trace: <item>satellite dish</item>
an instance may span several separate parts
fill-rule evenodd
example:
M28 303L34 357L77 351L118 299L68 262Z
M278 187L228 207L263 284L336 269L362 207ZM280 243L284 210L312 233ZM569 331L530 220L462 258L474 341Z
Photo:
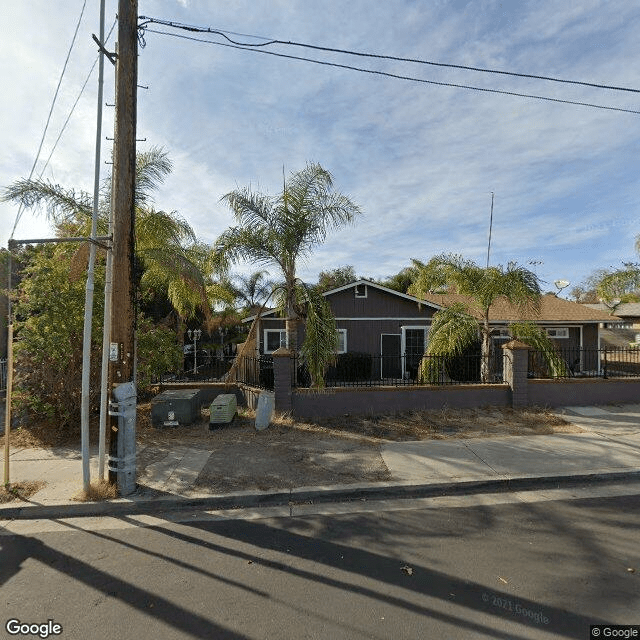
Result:
M553 282L558 290L558 294L559 293L565 288L569 286L570 282L567 280L560 279Z

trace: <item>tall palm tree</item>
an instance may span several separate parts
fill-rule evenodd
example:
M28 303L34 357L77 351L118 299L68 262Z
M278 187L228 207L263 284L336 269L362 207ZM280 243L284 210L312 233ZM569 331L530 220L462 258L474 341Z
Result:
M479 330L481 343L481 381L488 382L490 378L490 358L492 349L491 330L489 322L489 311L496 300L504 299L522 309L535 308L539 303L541 292L537 277L533 272L515 263L509 263L506 268L500 266L483 268L459 255L442 254L433 258L425 264L417 260L413 260L417 276L407 291L418 298L423 294L443 289L466 296L472 301L468 304L459 303L434 314L427 350L427 355L442 355L461 352L476 340Z
M318 164L310 162L304 169L292 173L281 193L273 197L254 192L247 188L228 193L223 198L233 212L238 225L225 230L215 245L216 255L227 265L244 259L266 266L275 266L283 277L281 306L286 318L287 347L294 352L298 350L297 328L299 321L306 313L307 305L318 301L297 277L296 272L299 261L309 256L315 247L323 242L329 230L342 227L353 222L360 213L360 208L346 196L333 190L332 175ZM335 322L333 335L328 335L332 322L325 322L327 308L314 307L314 312L308 314L307 323L321 322L307 330L307 340L314 339L324 342L324 351L335 349ZM312 349L305 352L313 357L317 350Z

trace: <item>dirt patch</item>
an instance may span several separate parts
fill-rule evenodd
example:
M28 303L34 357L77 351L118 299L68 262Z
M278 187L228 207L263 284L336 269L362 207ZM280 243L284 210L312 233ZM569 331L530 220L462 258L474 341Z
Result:
M31 496L32 496L44 487L46 483L42 481L26 481L13 483L8 487L4 486L0 487L0 503L6 503L14 501L28 501Z
M139 409L138 434L140 445L138 467L142 477L146 466L162 459L175 446L206 449L212 452L194 487L194 492L222 493L253 489L285 489L302 486L385 481L391 478L380 454L380 446L388 441L484 437L504 435L527 435L578 432L582 430L548 411L537 409L520 410L491 408L460 410L425 411L371 417L353 416L302 422L285 415L276 416L272 425L264 431L256 431L254 427L255 412L242 408L232 424L209 429L206 409L203 422L188 427L170 428L155 428L151 425L149 405L141 405Z

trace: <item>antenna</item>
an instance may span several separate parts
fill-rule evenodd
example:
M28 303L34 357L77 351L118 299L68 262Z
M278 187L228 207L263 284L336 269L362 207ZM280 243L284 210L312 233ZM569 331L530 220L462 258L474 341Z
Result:
M488 247L487 254L487 268L489 267L490 251L491 244L492 228L493 213L494 203L494 192L491 192L492 197L491 202L490 224L489 231Z

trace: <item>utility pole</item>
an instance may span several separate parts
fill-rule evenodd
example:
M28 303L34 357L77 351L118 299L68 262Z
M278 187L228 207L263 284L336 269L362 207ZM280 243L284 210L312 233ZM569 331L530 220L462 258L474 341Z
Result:
M117 81L115 100L115 130L114 137L112 206L113 210L113 267L109 380L112 396L115 401L110 412L109 447L109 482L118 484L121 495L127 495L135 489L135 387L133 382L134 360L134 337L135 315L133 271L135 200L137 94L137 0L118 0L118 28ZM130 406L133 397L133 420L124 415L126 406Z

